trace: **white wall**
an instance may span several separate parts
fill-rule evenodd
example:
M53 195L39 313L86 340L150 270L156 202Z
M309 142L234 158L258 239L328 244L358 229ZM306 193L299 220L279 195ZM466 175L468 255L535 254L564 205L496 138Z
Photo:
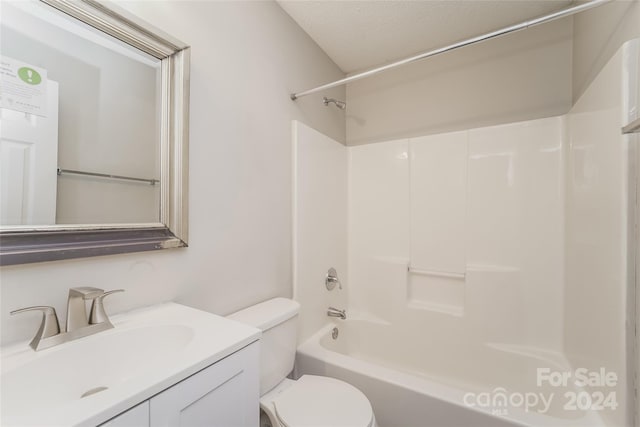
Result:
M439 133L531 119L555 116L566 113L571 107L571 79L572 19L568 18L529 29L524 31L451 52L349 84L347 88L348 107L347 112L347 144L352 145Z
M47 304L55 306L64 319L67 289L73 286L97 286L105 289L124 288L127 292L107 299L107 311L112 313L169 300L175 300L216 313L225 314L275 296L291 296L292 282L291 269L291 120L300 120L341 142L345 140L344 115L322 105L320 98L311 96L292 103L287 95L291 92L342 77L342 73L298 26L274 2L142 1L121 4L132 12L192 47L190 126L190 239L188 248L145 253L7 267L2 267L0 295L2 343L32 338L41 318L38 314L10 317L8 311L19 307ZM336 89L326 95L344 99L344 89Z
M294 224L293 240L294 286L294 296L301 304L299 331L299 342L302 342L322 327L327 321L327 308L331 306L341 309L346 308L349 285L347 278L347 152L345 146L315 130L299 122L293 122L294 166L293 210ZM327 290L325 283L326 271L331 267L335 268L343 288L336 287L331 291Z
M573 39L572 77L573 89L573 102L577 101L593 80L625 41L640 37L640 2L636 0L615 0L615 1L579 14L574 16Z
M349 148L349 307L361 316L407 325L420 325L421 334L442 342L456 341L440 351L456 357L450 346L482 345L491 342L557 352L562 352L563 267L563 160L564 120L558 117L354 147ZM407 273L407 266L420 271Z
M634 146L629 138L621 135L620 128L626 124L631 112L637 115L638 55L640 44L636 39L617 52L588 87L572 109L568 117L570 143L567 156L566 201L566 236L565 351L573 366L597 369L602 366L617 373L619 381L616 391L621 408L614 412L606 411L604 415L610 425L629 425L627 410L631 410L632 392L626 388L631 375L627 365L628 349L634 348L633 333L628 333L627 317L634 318L628 302L628 286L634 286L634 272L628 250L634 244L627 239L634 239L633 227L636 191ZM633 105L629 103L629 87L635 88ZM628 58L632 58L636 68L625 68ZM625 81L628 76L634 83L630 86Z

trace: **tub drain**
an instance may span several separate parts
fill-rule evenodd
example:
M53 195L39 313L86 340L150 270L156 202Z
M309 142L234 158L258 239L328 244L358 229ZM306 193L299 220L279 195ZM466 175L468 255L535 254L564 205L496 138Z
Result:
M89 390L85 392L81 395L81 398L83 398L100 392L108 389L108 387L102 386L98 387L96 387Z
M337 327L334 327L331 335L334 340L338 339L339 331Z

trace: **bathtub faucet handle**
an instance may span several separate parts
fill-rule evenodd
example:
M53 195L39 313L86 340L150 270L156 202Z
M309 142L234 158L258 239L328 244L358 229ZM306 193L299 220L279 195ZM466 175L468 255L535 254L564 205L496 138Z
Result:
M339 287L339 289L342 289L342 285L340 281L337 276L337 271L333 267L328 270L325 280L325 284L326 288L330 291L334 289L336 285L336 283Z
M336 317L340 318L344 320L346 319L346 310L340 310L336 308L332 307L329 307L327 313L328 317Z

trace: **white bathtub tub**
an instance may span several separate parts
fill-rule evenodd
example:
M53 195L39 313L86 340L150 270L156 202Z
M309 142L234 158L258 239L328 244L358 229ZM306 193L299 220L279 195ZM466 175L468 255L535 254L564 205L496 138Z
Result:
M296 375L309 374L326 375L347 381L362 390L371 401L378 424L382 427L509 426L605 426L597 411L569 410L563 408L567 402L566 392L581 392L573 388L537 386L537 368L548 368L552 371L567 371L567 366L563 360L548 354L532 355L531 349L495 344L457 347L458 343L419 342L407 338L405 331L398 331L388 324L357 320L346 320L327 325L298 348L296 364ZM337 339L332 339L331 331L338 326L339 334Z

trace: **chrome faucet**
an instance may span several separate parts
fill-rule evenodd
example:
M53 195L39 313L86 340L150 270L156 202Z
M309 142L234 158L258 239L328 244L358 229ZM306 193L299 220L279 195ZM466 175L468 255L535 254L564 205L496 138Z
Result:
M336 317L340 318L344 320L346 319L346 310L340 310L333 307L329 307L327 313L328 317Z
M103 299L110 294L125 291L121 289L105 292L101 289L89 287L70 288L68 298L66 331L61 333L55 308L46 306L37 306L24 308L13 311L9 314L13 315L29 311L41 311L43 315L41 324L36 334L30 343L31 347L37 351L113 328L113 326L104 310ZM92 300L90 313L87 317L85 301Z

